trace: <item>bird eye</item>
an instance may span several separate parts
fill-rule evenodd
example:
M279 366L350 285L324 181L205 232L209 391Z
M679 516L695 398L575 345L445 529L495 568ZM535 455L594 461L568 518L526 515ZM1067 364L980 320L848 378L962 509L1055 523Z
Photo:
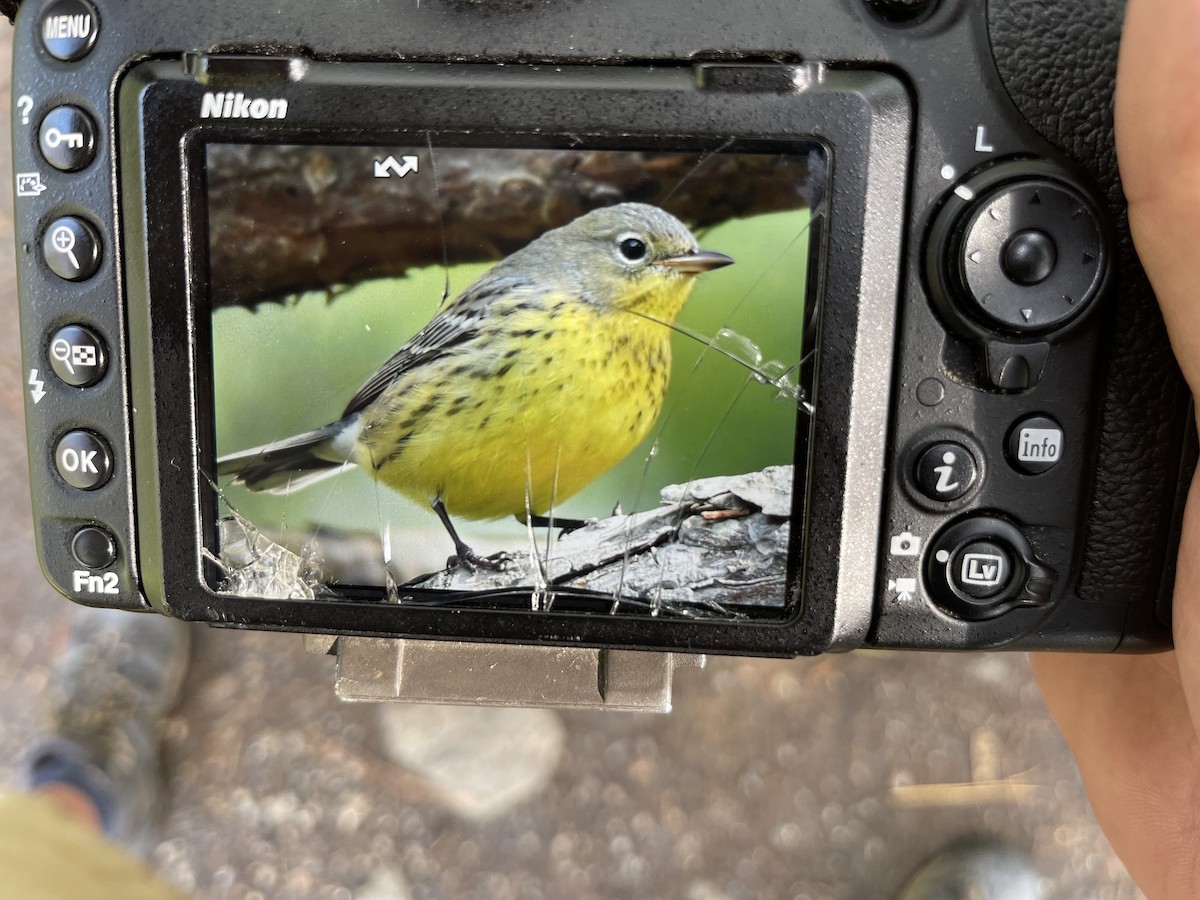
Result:
M619 249L623 257L632 262L639 261L645 257L648 249L646 243L640 239L633 237L627 237L619 241Z

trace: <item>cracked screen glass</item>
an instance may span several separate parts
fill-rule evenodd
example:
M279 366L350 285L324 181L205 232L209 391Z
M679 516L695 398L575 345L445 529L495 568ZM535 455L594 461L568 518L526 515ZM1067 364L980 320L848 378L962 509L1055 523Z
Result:
M206 159L214 458L206 477L215 492L213 587L242 596L367 599L416 604L697 617L783 614L789 555L800 551L791 526L804 486L794 478L809 428L816 310L806 302L826 161L815 144L739 144L675 151L455 147L433 134L424 145L382 147L209 145Z

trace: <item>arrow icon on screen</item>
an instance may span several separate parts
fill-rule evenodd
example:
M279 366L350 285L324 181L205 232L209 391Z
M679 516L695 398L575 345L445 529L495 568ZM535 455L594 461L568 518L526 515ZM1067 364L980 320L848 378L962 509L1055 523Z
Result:
M418 172L418 157L413 155L404 155L399 162L394 156L389 156L383 160L374 159L374 177L379 178L398 177L402 178L410 173Z

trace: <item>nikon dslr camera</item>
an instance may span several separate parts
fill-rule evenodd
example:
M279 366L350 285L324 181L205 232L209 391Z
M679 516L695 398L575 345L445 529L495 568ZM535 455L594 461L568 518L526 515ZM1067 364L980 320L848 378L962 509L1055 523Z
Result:
M1109 118L1122 5L960 0L767 0L748 12L735 3L431 0L418 4L221 0L164 7L150 0L24 0L15 15L12 127L27 426L39 551L49 580L72 600L230 626L346 636L551 648L676 651L788 656L859 648L1145 650L1166 646L1179 516L1193 459L1188 399L1126 229Z

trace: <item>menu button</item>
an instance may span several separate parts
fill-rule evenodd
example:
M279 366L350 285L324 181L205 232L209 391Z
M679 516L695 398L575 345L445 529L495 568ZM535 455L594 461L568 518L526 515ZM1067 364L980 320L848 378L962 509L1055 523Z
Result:
M43 12L40 24L40 34L43 46L50 55L62 61L78 61L88 54L94 45L99 27L98 15L94 6L84 0L58 0Z

